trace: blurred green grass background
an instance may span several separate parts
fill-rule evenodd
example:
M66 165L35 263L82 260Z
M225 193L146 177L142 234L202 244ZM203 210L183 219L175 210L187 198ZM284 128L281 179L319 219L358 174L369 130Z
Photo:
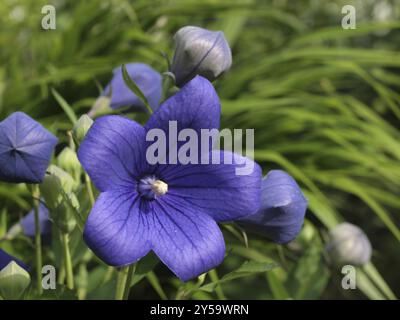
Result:
M400 294L400 139L400 1L379 0L373 1L299 1L279 0L272 1L250 0L237 1L215 0L200 1L94 0L89 1L35 0L25 1L1 0L0 8L0 119L17 110L24 111L58 134L70 128L71 124L50 91L54 87L78 114L86 112L99 94L99 84L105 85L110 78L112 68L126 62L146 62L162 73L167 68L160 52L166 52L171 59L173 52L173 35L181 26L194 25L224 31L233 51L233 66L229 73L214 83L222 101L223 115L222 128L255 128L256 160L263 165L264 173L273 168L283 168L296 178L310 202L305 230L299 240L298 247L280 249L257 238L250 238L255 252L231 245L238 255L264 261L276 256L287 259L287 272L270 272L263 281L245 280L245 290L240 282L227 284L225 289L230 298L389 298ZM328 271L321 255L325 231L344 220L357 224L367 233L374 247L372 265L366 266L360 274L359 285L364 293L340 290L339 273ZM24 187L0 184L0 208L6 221L6 212L13 212L15 219L29 208L29 197ZM41 7L47 4L55 5L57 12L57 30L41 30ZM344 31L341 26L341 7L347 4L355 5L357 15L357 29ZM381 277L385 279L391 290L386 286ZM297 249L303 253L296 256Z

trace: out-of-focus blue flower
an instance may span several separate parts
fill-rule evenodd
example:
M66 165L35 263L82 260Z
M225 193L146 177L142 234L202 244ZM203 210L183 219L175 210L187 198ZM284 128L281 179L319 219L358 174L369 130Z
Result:
M44 204L40 203L39 208L39 217L40 231L44 242L48 242L51 239L52 225L47 207ZM35 229L34 210L32 209L26 216L21 219L20 223L24 234L29 237L35 237Z
M28 214L23 217L20 221L12 226L8 231L0 240L6 240L10 241L20 234L23 233L25 236L33 238L35 235L35 227L34 210L32 209ZM40 230L42 238L43 243L50 243L51 239L52 227L52 222L49 216L49 212L47 208L44 204L40 203L39 210L39 218Z
M57 138L43 127L43 126L22 112L15 112L0 123L0 180L8 182L18 183L22 182L31 183L38 183L42 182L54 148L57 143Z
M11 261L14 261L20 266L26 270L29 271L29 268L21 261L10 255L6 252L4 250L0 249L0 271L4 269Z
M307 207L307 201L296 182L290 175L283 171L279 170L272 170L267 174L262 183L261 208L257 213L240 220L240 224L245 228L249 230L265 236L278 243L287 243L294 239L300 231L304 221L304 218Z
M162 78L160 74L148 65L143 63L130 63L125 65L128 73L131 78L139 88L147 99L152 109L155 110L158 108L160 102L162 91ZM118 109L124 107L130 107L133 109L138 109L145 110L145 105L129 88L125 83L122 74L122 66L113 69L113 76L111 81L104 90L100 98L112 95L109 104L112 109ZM89 113L89 116L93 117L99 113L96 104ZM104 106L100 106L100 110L104 108Z
M232 63L232 56L230 47L222 31L212 31L198 27L192 26L187 26L178 30L174 37L176 47L171 68L172 73L175 75L176 84L181 87L197 75L200 75L212 81L228 70Z
M114 266L124 266L138 261L151 250L181 279L185 281L195 277L213 268L222 262L225 254L225 246L223 236L217 224L220 221L231 221L254 213L260 206L261 168L252 162L254 170L247 175L236 175L236 169L245 163L249 164L252 160L230 153L208 149L207 156L218 155L223 162L225 154L230 156L232 163L211 164L181 164L178 158L177 164L149 164L146 158L147 143L146 135L149 130L160 129L168 136L170 121L177 121L178 132L186 128L191 128L200 134L201 129L214 129L219 127L220 117L220 106L219 99L211 83L203 77L197 76L180 90L177 94L166 100L151 117L145 127L131 120L118 116L105 116L96 120L87 134L78 151L78 158L100 192L101 192L88 218L84 231L84 239L88 245L103 261Z

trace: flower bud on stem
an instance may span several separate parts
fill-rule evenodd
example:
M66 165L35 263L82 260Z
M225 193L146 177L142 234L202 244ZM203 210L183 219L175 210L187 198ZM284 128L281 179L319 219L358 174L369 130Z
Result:
M20 266L14 261L12 261L0 271L0 296L7 300L16 300L22 298L26 290L30 283L30 276L28 272Z

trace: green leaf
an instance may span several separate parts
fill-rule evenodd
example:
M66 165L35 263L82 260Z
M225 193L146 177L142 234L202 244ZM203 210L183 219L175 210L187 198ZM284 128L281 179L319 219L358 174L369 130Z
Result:
M129 88L145 105L149 113L152 114L153 112L147 99L140 89L131 78L128 73L126 69L126 67L124 64L120 67L122 68L122 73L123 79L125 83Z
M306 244L306 249L298 260L289 274L288 279L286 282L291 296L296 299L315 299L319 298L325 289L330 276L330 272L326 266L323 254L324 247L318 234L319 233L314 233L313 237L308 240L308 244Z
M382 293L378 290L371 280L362 270L358 269L356 274L357 276L357 286L369 299L376 300L384 300L385 298Z
M40 296L36 296L38 295L34 293L30 295L29 295L28 299L32 299L35 300L39 299L48 300L77 300L77 295L75 290L68 289L66 286L59 284L58 283L56 289L52 290L44 290L43 294Z
M386 296L387 298L392 300L396 300L397 298L385 281L380 274L376 269L372 263L368 263L368 264L362 267L363 271L378 287Z
M136 268L134 276L132 277L131 286L133 286L139 282L150 272L158 265L160 261L156 255L151 252L148 254L138 262Z
M77 122L78 119L74 112L72 108L60 94L53 88L52 87L51 91L54 97L61 107L73 125Z
M98 287L92 291L88 293L87 298L87 299L92 300L110 300L114 299L115 293L116 284L117 282L116 277L114 277L102 284Z
M271 270L271 271L266 273L266 276L271 290L275 299L283 300L284 299L289 299L291 298L283 283L283 280L278 278L278 276L275 272L275 270Z
M231 281L236 279L245 277L260 273L266 272L278 267L280 266L275 263L268 263L252 261L247 261L241 265L238 269L227 274L217 281L209 283L200 287L199 289L208 292L212 292L218 284L220 284Z
M66 192L62 189L60 189L60 192L62 197L77 223L77 225L80 231L83 232L84 228L84 220L83 220L79 204L77 201L76 197L73 192L68 193Z
M167 300L168 298L161 285L156 274L152 271L151 271L147 273L147 278L149 282L153 288L155 290L162 300Z

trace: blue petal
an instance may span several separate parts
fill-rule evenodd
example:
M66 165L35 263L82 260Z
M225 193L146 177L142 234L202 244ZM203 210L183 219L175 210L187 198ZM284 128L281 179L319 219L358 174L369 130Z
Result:
M52 228L51 221L49 216L49 212L47 208L44 204L40 203L39 210L39 219L40 229L42 237L50 236L51 234ZM34 210L31 210L25 217L21 219L20 223L23 229L24 234L29 237L34 237L35 235L35 227Z
M184 129L190 129L194 130L198 137L201 137L201 130L206 129L210 130L219 128L221 107L217 93L211 83L206 79L200 76L197 76L187 84L177 93L164 102L156 112L151 117L145 126L147 132L152 129L159 129L163 131L165 135L168 144L168 148L165 155L168 163L174 163L176 156L169 152L174 149L178 150L186 142L178 141L174 134L169 132L169 126L175 122L177 134ZM211 140L206 150L207 154L212 149ZM202 150L200 144L198 144L198 154L200 159Z
M160 197L158 201L153 201L153 224L154 232L152 238L152 248L161 261L183 281L189 280L219 265L223 260L225 252L225 245L223 236L216 222L208 215L192 206L192 204L182 199L175 199L167 195Z
M165 101L155 113L151 117L144 128L148 131L155 128L163 130L169 142L169 125L171 121L176 121L177 129L178 134L182 130L188 128L195 130L199 138L202 129L218 129L220 124L220 118L221 108L219 98L212 84L206 79L200 76L197 76L183 87L180 91ZM178 147L183 144L185 142L179 142ZM173 139L176 143L176 138Z
M304 218L307 207L307 201L294 179L288 174L283 171L277 170L271 170L262 181L261 209L254 215L247 217L240 222L244 227L250 230L266 236L274 241L278 243L287 243L294 239L300 231L304 221Z
M0 123L0 180L16 183L22 182L31 183L38 183L42 182L54 148L57 143L57 138L38 123L24 113L20 112L15 112Z
M158 108L162 92L162 78L160 74L149 66L142 63L130 63L126 65L127 71L131 78L140 89L147 99L152 109L155 110ZM145 107L143 103L129 88L124 82L122 74L122 68L120 67L113 70L113 77L111 81L104 90L103 95L109 95L111 89L111 108L116 109L123 107L135 107L144 109Z
M11 261L15 261L18 265L28 271L29 271L29 269L24 263L12 256L5 252L4 250L0 249L0 271L6 267Z
M99 258L108 264L114 266L124 266L136 262L150 251L150 237L149 232L152 230L149 222L149 214L146 202L142 202L138 194L134 190L122 192L110 191L101 193L94 206L88 218L84 231L84 239L87 244Z
M177 199L183 199L196 208L200 208L217 221L232 221L255 213L260 207L261 180L262 176L261 169L258 164L249 159L233 153L225 151L212 151L209 156L220 160L220 164L208 164L186 165L172 165L163 167L161 172L155 174L159 176L168 184L168 195ZM238 175L236 169L244 166L244 161L250 170L244 175ZM225 156L227 161L223 162Z
M101 191L105 191L123 188L133 189L138 178L147 170L147 166L145 144L145 130L139 124L132 120L119 116L105 116L97 119L88 132L78 151L78 157L82 165L96 186Z

